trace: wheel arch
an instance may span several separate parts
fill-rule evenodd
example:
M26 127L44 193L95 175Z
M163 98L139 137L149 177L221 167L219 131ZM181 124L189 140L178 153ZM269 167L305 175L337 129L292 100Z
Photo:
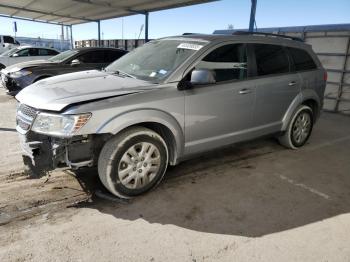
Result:
M129 112L122 115L119 115L110 120L99 128L96 133L109 133L115 135L128 129L132 127L139 126L147 128L155 132L161 136L167 144L169 151L169 161L171 165L175 165L183 152L184 138L184 133L178 121L171 115L165 112L157 110L136 110L138 111Z
M290 121L294 114L294 113L300 105L305 105L310 106L313 111L314 117L314 123L316 122L320 114L321 104L321 102L316 92L312 89L306 89L301 91L294 99L287 110L282 120L282 131L286 130Z

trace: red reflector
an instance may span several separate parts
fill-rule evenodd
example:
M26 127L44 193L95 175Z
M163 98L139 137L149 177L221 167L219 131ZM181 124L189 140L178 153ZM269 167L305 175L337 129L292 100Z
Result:
M327 82L328 76L328 75L326 71L325 70L323 78L325 82L326 80Z

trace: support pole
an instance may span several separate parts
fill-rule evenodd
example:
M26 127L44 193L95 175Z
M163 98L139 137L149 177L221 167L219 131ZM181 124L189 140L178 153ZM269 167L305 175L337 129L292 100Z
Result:
M72 25L68 26L70 27L70 35L71 49L73 49L74 48L73 37Z
M257 0L251 0L252 5L251 6L250 20L249 27L249 31L252 32L254 31L255 18L256 12Z
M98 47L101 47L101 31L100 24L100 20L97 21L98 27Z
M149 12L145 12L145 42L148 42L149 40Z

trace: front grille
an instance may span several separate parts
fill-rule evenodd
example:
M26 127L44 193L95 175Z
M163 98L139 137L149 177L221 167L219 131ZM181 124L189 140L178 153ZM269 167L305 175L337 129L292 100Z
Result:
M24 115L29 117L33 119L36 115L37 111L36 109L28 106L24 104L20 104L18 110L20 112Z
M17 125L20 129L24 131L28 131L35 117L36 117L37 111L36 109L28 106L24 104L20 104L17 111L17 115L16 119Z

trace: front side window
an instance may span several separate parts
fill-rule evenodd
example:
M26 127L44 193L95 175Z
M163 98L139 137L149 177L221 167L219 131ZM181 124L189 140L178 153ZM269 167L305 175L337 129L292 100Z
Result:
M158 82L162 81L178 68L183 62L196 53L208 43L207 41L194 39L182 38L169 38L167 39L155 40L135 49L114 62L106 68L106 72L123 72L139 79L154 82Z
M315 63L309 54L305 51L300 49L294 48L288 48L288 50L291 56L294 63L294 66L296 71L300 71L316 69L317 67Z
M220 82L236 80L241 80L247 78L247 57L246 46L243 44L230 44L219 47L207 55L196 67L196 69L207 69L215 71L215 78L216 82Z
M265 44L254 44L254 48L256 60L257 71L257 75L260 76L275 74L286 73L290 72L290 67L289 60L287 54L282 46Z
M37 48L30 48L29 51L29 55L32 56L38 56L39 53Z
M29 56L29 49L27 48L23 49L22 49L19 51L17 53L19 57Z
M118 59L126 53L126 52L111 50L106 50L105 53L105 62L110 63Z
M13 37L7 36L3 36L4 43L15 44L15 41Z
M76 50L67 50L67 51L60 53L59 54L48 59L51 62L58 62L58 63L62 62L67 61L79 52Z
M85 63L105 63L105 57L104 59L105 53L104 55L105 51L103 50L99 50L95 51L90 51L86 53L83 54L77 58L80 62Z

